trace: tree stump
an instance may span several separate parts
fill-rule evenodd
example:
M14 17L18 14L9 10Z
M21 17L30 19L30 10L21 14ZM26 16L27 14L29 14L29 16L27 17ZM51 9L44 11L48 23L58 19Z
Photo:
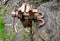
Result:
M59 37L60 31L60 6L56 5L58 6L51 6L51 5L48 1L48 3L43 4L38 7L38 10L42 11L45 15L44 20L45 20L45 24L42 28L41 26L39 30L39 27L38 29L40 33L40 36L46 41L60 41L60 35Z

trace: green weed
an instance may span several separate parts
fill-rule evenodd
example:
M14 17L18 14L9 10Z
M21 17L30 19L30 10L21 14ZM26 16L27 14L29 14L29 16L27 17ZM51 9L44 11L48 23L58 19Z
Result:
M4 23L2 18L0 18L0 37L1 37L3 41L6 41L6 36L4 30L5 32L4 27Z

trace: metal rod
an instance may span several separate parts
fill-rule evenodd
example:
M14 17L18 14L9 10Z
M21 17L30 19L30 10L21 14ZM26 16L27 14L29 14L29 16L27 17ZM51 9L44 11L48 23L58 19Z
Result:
M15 30L14 26L15 22L15 17L13 17L12 21L12 25L13 33Z

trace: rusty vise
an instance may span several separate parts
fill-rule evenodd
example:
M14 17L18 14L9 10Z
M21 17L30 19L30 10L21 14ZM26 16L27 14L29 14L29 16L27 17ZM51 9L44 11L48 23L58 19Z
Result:
M16 17L21 20L22 23L24 27L31 27L32 25L32 20L35 21L40 21L39 27L40 26L44 25L44 22L45 24L43 17L44 19L44 13L43 12L39 12L39 14L37 9L33 9L32 6L31 6L28 4L24 3L21 7L20 6L16 12L12 12L12 16L15 17Z

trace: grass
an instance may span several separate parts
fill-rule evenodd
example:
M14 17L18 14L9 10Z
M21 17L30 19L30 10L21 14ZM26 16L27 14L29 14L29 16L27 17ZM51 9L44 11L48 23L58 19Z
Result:
M4 28L4 23L2 18L0 18L0 36L2 39L2 41L6 41L5 29Z
M5 28L4 30L5 25L4 27L4 22L2 17L5 15L8 10L9 9L5 7L4 9L3 6L0 12L0 36L1 40L0 41L7 41L6 39ZM12 41L14 38L15 34L13 32L9 31L9 37L10 41Z
M2 41L6 41L6 36L4 26L5 28L4 23L4 22L2 18L5 13L7 12L7 8L3 8L2 10L1 8L0 15L0 37Z

